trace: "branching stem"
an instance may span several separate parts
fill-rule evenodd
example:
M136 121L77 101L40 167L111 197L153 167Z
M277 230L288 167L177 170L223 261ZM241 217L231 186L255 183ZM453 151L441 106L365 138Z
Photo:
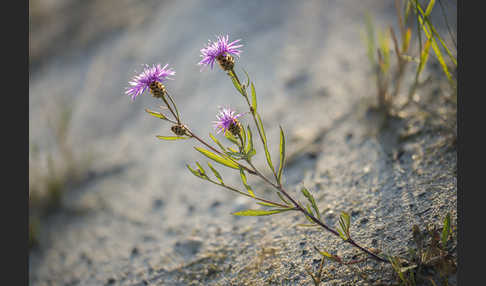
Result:
M247 161L253 169L253 175L257 176L275 188L283 194L294 205L295 209L301 212L308 217L315 223L336 236L340 237L339 233L325 224L320 220L306 210L295 200L291 197L283 187L277 180L277 184L273 183L260 172L256 169L254 165L248 160ZM350 244L371 256L374 259L381 262L385 262L389 263L389 261L380 257L363 247L358 244L350 237L344 241ZM256 125L258 126L257 120L255 115L256 111L252 108L245 89L242 89L247 103L253 116ZM240 85L241 87L241 83L239 79L234 70L230 70L232 74ZM262 134L259 128L257 128L261 139L263 144L265 145ZM277 177L275 171L276 170L272 170L276 179Z

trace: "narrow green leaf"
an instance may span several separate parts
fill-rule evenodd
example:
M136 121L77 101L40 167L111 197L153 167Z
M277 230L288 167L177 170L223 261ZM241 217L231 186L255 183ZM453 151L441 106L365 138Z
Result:
M225 148L224 147L216 137L210 133L209 135L212 140L218 145L223 152L225 152Z
M321 250L316 247L314 247L322 256L337 262L341 261L338 256L329 253L329 252Z
M332 259L335 257L329 253L325 251L319 250L319 252L322 256Z
M275 175L275 170L273 166L270 154L268 148L267 141L264 129L263 123L262 123L260 115L258 113L254 113L256 114L257 121L258 123L258 127L260 131L263 142L265 154L266 156L267 162L270 168Z
M228 153L234 153L232 154L236 155L240 153L234 149L230 147L226 148L231 152Z
M242 141L243 139L242 146L241 146L243 149L246 144L247 137L245 129L243 125L239 125L241 126L240 130L240 134Z
M450 213L447 213L447 214L444 220L444 225L441 237L441 240L443 248L445 249L449 236L451 228L450 227L450 222L451 218L450 217Z
M343 219L345 226L346 234L349 234L350 222L350 217L348 213L344 212L341 213L341 218Z
M337 230L340 236L343 240L347 240L348 238L347 239L346 235L344 235L342 231L338 228Z
M243 184L247 190L249 194L253 197L255 197L255 195L250 186L248 185L246 176L244 172L243 168L240 168L240 176Z
M288 205L290 205L290 203L285 199L281 193L282 192L277 191L277 194L282 201Z
M146 112L155 117L162 119L167 120L167 117L164 115L158 112L155 112L148 109L145 109Z
M308 213L313 215L313 210L312 212L311 208L309 204L306 204L307 211L310 212Z
M238 140L231 132L227 131L225 131L224 134L227 139L231 142L234 143L234 144L239 146L239 144Z
M186 167L190 170L191 173L197 177L202 178L200 179L205 179L199 172L193 169L187 164L186 163Z
M248 124L247 131L247 144L244 151L247 155L251 152L250 151L254 150L253 144L252 133L249 125Z
M213 160L218 163L231 168L235 169L239 169L239 165L229 159L221 157L221 156L215 154L210 151L200 147L194 147L196 150L205 156Z
M304 186L301 190L301 191L304 195L306 198L312 197L309 192Z
M314 198L310 192L304 187L303 187L301 191L304 195L309 201L311 203L312 207L314 210L320 221L321 219L320 212L318 208Z
M285 142L284 133L282 127L280 127L280 149L279 147L280 155L280 164L279 166L277 179L280 184L281 182L281 177L284 165L285 159Z
M245 86L246 87L248 87L250 83L250 78L248 74L245 69L242 68L242 69L245 74L247 78L247 82Z
M207 163L208 165L210 169L211 169L215 176L221 184L223 184L223 180L219 172L208 162Z
M290 209L285 209L265 210L253 210L251 209L232 213L233 215L242 216L262 216L275 214L291 210L293 209L288 208Z
M242 89L236 78L232 73L230 76L234 86L239 93L244 96L244 94Z
M342 212L340 216L339 221L340 228L337 228L338 231L341 237L345 240L346 240L350 237L349 233L350 219L349 214L345 213L347 212Z
M258 111L257 110L257 101L255 87L252 81L251 84L251 88L252 102L251 106L254 112Z
M199 163L200 162L196 162L196 164L198 167L198 169L203 176L207 176L204 169L203 168Z
M426 9L424 16L427 17L429 16L432 11L433 8L435 4L435 0L430 0L430 1Z
M187 137L173 136L155 136L160 139L169 141L180 140L188 139L191 137Z
M276 207L281 207L280 205L272 203L262 202L258 202L256 203L263 206Z

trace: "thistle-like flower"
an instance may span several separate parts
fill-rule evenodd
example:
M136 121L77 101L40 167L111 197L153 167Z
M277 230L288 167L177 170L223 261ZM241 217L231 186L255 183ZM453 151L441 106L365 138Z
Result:
M138 75L134 76L129 83L131 87L128 87L125 93L130 96L133 101L136 97L144 92L148 88L150 89L154 97L162 97L165 93L165 86L161 83L167 79L172 79L168 77L175 75L175 71L171 68L168 68L168 63L163 67L159 64L151 66L145 65L144 71Z
M240 56L241 50L237 49L244 45L236 45L241 39L236 40L230 43L228 35L225 36L217 36L217 41L213 42L209 41L209 42L206 48L201 49L201 56L203 59L197 64L203 66L210 66L212 70L215 61L219 61L218 62L223 70L227 71L232 69L234 65L234 61L233 56Z
M236 119L243 115L241 114L236 114L236 111L235 111L230 108L229 107L225 108L220 107L220 111L219 112L216 116L218 120L214 121L213 121L215 129L217 129L218 134L222 132L223 131L230 131L233 135L237 136L239 134L240 130L239 121Z

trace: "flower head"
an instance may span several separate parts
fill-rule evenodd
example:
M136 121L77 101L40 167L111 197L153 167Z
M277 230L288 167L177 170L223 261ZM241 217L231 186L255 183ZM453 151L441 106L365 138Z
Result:
M217 134L222 133L220 132L225 131L229 130L235 126L239 125L238 124L237 118L238 118L243 115L241 114L236 114L236 111L235 111L230 108L229 107L225 108L220 107L220 111L219 112L216 116L218 120L214 121L213 120L214 126L217 130L218 128Z
M167 68L168 64L163 67L159 64L151 66L145 65L144 71L138 75L134 76L129 83L130 85L124 93L130 96L133 101L136 97L144 92L148 87L149 89L151 83L157 82L161 82L167 79L172 79L168 77L174 75L175 75L175 71L171 68Z
M209 41L209 42L206 48L201 49L201 56L203 59L197 64L203 66L210 66L212 70L215 61L219 58L222 58L228 55L232 55L239 56L242 50L237 49L244 45L236 45L241 39L236 40L228 44L229 40L228 34L225 36L217 36L217 41L213 42Z

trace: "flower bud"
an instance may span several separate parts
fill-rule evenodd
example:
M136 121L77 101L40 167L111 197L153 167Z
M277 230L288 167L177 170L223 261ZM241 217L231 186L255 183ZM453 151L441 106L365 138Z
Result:
M221 68L225 71L229 71L233 69L234 65L234 59L230 54L226 53L227 54L217 56L216 59L218 62Z
M235 119L230 125L228 129L235 137L239 136L241 128L240 123Z
M157 81L154 81L150 83L149 87L153 97L156 98L162 98L164 97L166 93L166 89L165 86L161 83Z
M182 125L174 125L171 127L171 131L175 134L179 136L182 136L187 135L186 130L186 128Z

